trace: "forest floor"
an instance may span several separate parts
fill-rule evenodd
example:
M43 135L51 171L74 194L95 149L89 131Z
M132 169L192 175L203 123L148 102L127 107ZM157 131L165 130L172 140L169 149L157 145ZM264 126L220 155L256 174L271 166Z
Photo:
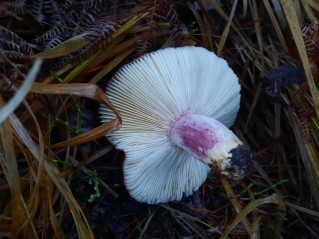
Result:
M44 0L40 1L6 0L0 2L0 136L0 238L209 238L319 238L319 96L318 92L319 76L319 3L311 0L290 1L280 0L227 0L223 1L213 0L202 1L168 0L147 1L129 0L118 1ZM107 83L120 67L145 54L166 47L178 47L187 45L203 46L226 60L238 77L242 88L240 109L232 130L252 151L252 170L250 175L242 180L236 181L210 173L204 184L192 195L181 200L157 205L140 203L131 198L124 185L122 167L126 155L109 143L104 135L120 126L120 117L101 125L99 118L99 107L101 103L115 111L104 92Z

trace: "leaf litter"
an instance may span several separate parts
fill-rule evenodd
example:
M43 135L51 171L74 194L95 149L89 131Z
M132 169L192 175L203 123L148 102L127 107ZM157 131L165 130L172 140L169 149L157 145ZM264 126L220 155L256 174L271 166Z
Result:
M0 97L0 170L1 175L0 186L2 190L0 208L0 237L7 238L238 238L316 238L319 233L318 221L319 215L319 136L318 53L319 49L318 4L314 1L303 0L292 3L283 0L203 1L168 0L146 1L42 1L36 2L15 0L0 2L0 10L6 14L1 16L0 43L1 66ZM219 176L212 172L200 189L191 196L180 201L159 205L148 205L139 203L130 198L123 183L121 166L125 156L122 151L118 151L103 137L111 130L116 130L121 124L121 116L108 100L103 90L108 81L119 67L146 53L165 47L176 47L190 44L202 46L225 58L240 78L242 99L241 108L233 128L238 136L250 146L253 152L254 169L249 177L240 181L233 181ZM118 117L112 121L101 125L98 118L98 107L101 103L111 108Z

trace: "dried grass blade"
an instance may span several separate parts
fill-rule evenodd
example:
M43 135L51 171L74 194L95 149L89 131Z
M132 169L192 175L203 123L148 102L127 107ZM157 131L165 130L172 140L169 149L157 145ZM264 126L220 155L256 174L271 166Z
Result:
M32 237L37 238L35 226L33 225L35 217L41 202L39 195L41 185L43 185L46 176L45 171L41 163L34 163L28 166L30 171L29 175L29 180L30 184L29 185L30 195L27 202L28 203L26 207L29 213L27 218L24 222L23 227L30 225L34 232ZM31 116L37 129L38 135L37 139L39 144L39 149L42 159L44 154L44 144L42 132L38 121L31 108L28 103L24 100L24 105L27 111ZM33 161L32 155L30 155L29 151L23 147L20 141L16 141L16 145L17 143L24 153L25 157L29 163ZM35 185L32 183L34 181Z
M250 213L258 207L265 204L274 204L278 205L278 210L281 214L285 214L286 209L284 203L281 199L277 194L273 194L270 196L262 199L258 199L250 202L241 212L242 213L238 214L234 221L230 224L226 230L220 238L220 239L224 239L227 238L228 234L233 230L240 221ZM284 215L282 215L282 220L284 219Z
M31 56L31 58L37 58L50 59L68 55L82 48L87 45L90 41L86 38L85 37L90 34L92 34L90 32L86 32L79 35L73 37L67 40L55 47L46 51Z
M46 187L46 196L48 201L48 205L50 217L51 224L53 229L55 238L60 239L66 238L64 236L64 235L63 231L60 225L56 215L55 214L53 207L52 198L53 198L52 187Z
M293 204L288 202L285 202L286 206L290 208L292 208L296 210L305 214L311 215L311 216L319 218L319 212L317 211L312 210L304 207L302 207L298 205Z
M24 99L24 98L28 93L39 72L42 63L42 59L37 59L34 63L32 67L29 71L19 90L16 92L14 96L4 107L0 106L0 123L4 122L4 121L20 104Z
M187 219L196 221L202 224L211 229L214 229L214 227L203 221L198 218L198 217L190 215L186 213L180 211L176 209L170 207L169 205L161 204L160 206L168 210L171 214L176 216L183 217L187 218Z
M276 15L277 15L278 20L279 20L280 25L284 30L286 27L286 22L281 6L279 2L279 0L270 0L272 1L272 5Z
M258 8L256 1L257 0L251 0L251 14L253 15L255 30L260 53L260 55L264 55L263 52L264 51L262 35L260 23L259 19ZM265 58L263 57L261 57L261 69L260 71L261 77L264 77L265 65Z
M269 2L269 0L263 0L265 7L271 20L273 26L280 42L283 49L285 53L288 53L288 48L284 37L281 30L278 22L273 11Z
M117 31L112 34L111 39L113 39L117 37L129 29L137 24L137 23L148 15L149 15L149 12L144 12L146 13L141 13L140 15L136 15L134 16L122 25Z
M111 35L110 39L107 39L107 42L110 43L115 39L117 38L129 29L133 27L141 20L149 14L148 12L141 14L133 17L127 21L120 27ZM78 66L74 68L71 72L63 81L63 83L65 83L69 82L73 79L82 71L87 67L101 54L102 50L103 49L99 49L98 51L91 56L85 60L81 62ZM106 46L102 47L105 48L105 47Z
M15 238L19 238L20 230L22 223L23 218L25 218L26 214L25 210L22 206L22 198L18 168L16 156L13 141L12 127L8 119L0 124L0 132L3 152L4 156L0 158L2 160L1 165L6 167L2 169L5 175L9 185L11 194L11 206L12 204L11 213L11 217L12 217L10 229L11 233L10 237Z
M31 92L41 94L70 94L78 96L80 96L88 98L95 100L101 104L103 104L110 108L116 115L120 120L121 122L121 118L119 112L114 108L104 92L100 87L94 84L83 83L65 84L52 84L38 83L34 83L30 91Z
M154 214L155 213L151 213L145 223L143 229L142 229L140 234L138 238L139 239L141 239L145 237L145 234L148 229L149 224L150 225L152 218L153 220Z
M263 215L259 215L255 217L253 222L252 225L252 232L251 239L257 239L261 238L260 231L260 225L262 220L267 221L267 225L273 225L273 221L267 216Z
M28 132L15 115L11 113L10 118L14 130L19 139L31 152L35 158L40 162L42 162L45 169L48 174L59 190L63 197L66 201L70 209L74 219L76 227L78 232L79 238L84 239L89 239L94 237L87 221L81 208L76 200L73 196L71 191L65 179L60 177L59 171L56 166L52 163L44 159L40 150L37 144L33 141Z
M302 161L306 171L310 189L311 189L312 195L316 204L317 208L319 208L319 168L316 167L317 163L314 161L318 161L318 157L316 157L317 153L315 155L313 154L314 150L311 150L312 146L308 145L311 143L305 143L303 139L301 131L299 122L297 116L288 111L285 111L286 115L290 122L292 128L294 132L295 138L301 155Z
M216 0L207 0L207 2L211 3L214 8L222 18L224 18L225 21L229 22L229 18L220 5ZM232 28L236 33L247 48L247 50L252 52L252 48L250 43L248 42L244 36L235 25L231 22L231 26Z
M319 96L311 71L309 60L307 56L304 40L303 38L301 29L296 10L293 4L292 5L289 1L281 0L280 0L282 7L283 8L288 22L297 48L303 65L306 77L311 94L313 101L316 114L318 119L319 119Z
M72 69L74 67L72 63L69 63L58 70L54 72L54 75L52 74L48 76L40 82L45 83L49 83L53 81L54 79L55 81L57 76L58 77Z
M135 48L134 47L130 47L132 48L126 50L119 54L106 65L94 76L92 80L90 80L90 83L96 83L101 79L113 69L122 61L129 55L133 52Z
M318 14L314 13L313 10L314 9L318 11L319 9L319 5L318 1L310 0L302 0L301 2L306 13L307 13L307 17L311 20L312 23L317 24L318 24L319 20L318 18Z
M236 196L231 187L228 181L224 176L223 178L222 176L221 181L224 187L226 193L228 197L231 202L237 213L238 214L242 211L242 207L238 200L237 200ZM242 220L243 225L245 226L246 230L251 237L252 230L252 227L250 223L246 217L243 217Z
M90 56L86 59L81 61L77 66L73 68L69 74L63 79L61 83L65 84L70 82L71 81L76 77L90 65L99 54L100 54L101 50L97 51L97 52Z
M221 36L221 38L217 47L217 55L221 55L223 49L227 39L232 22L232 20L234 16L235 11L237 6L238 0L235 0L232 5L233 5L232 8L230 15L228 19L228 21L224 30Z
M319 156L315 146L311 143L307 143L305 144L309 157L310 155L311 161L310 160L312 167L315 174L315 179L319 190Z
M255 93L253 99L253 100L249 109L249 113L247 117L245 128L248 129L252 118L253 118L253 115L256 108L259 100L261 96L263 87L262 83L259 83L257 89L256 91L255 89Z
M243 18L246 17L248 5L248 0L244 0L241 2L243 2L242 6L243 5L242 9L243 8L242 12L242 16Z
M195 8L191 3L187 3L187 7L191 10L194 16L195 17L199 27L200 31L201 35L202 33L203 47L204 45L207 49L209 46L209 42L206 30L207 30L203 21L203 19Z
M110 46L102 50L102 51L94 60L90 65L82 74L86 74L95 70L99 67L101 68L101 66L124 51L131 48L136 45L136 39L134 38L121 42L123 39L123 35L115 40L114 40Z
M91 130L74 137L65 141L58 143L54 145L51 145L51 148L59 148L71 146L80 144L92 141L98 138L100 138L107 135L107 133L119 127L120 125L120 121L119 119L115 119L105 124L99 126Z
M121 118L119 112L113 107L111 103L108 99L106 95L100 87L94 84L75 83L73 84L53 84L35 83L30 91L34 93L47 94L71 94L86 97L94 100L109 107L116 115L118 119L109 122L94 129L77 136L73 138L57 144L52 146L53 148L69 146L91 141L100 137L105 136L108 132L117 128L121 125Z
M306 3L310 6L318 11L319 11L319 2L316 0L303 0L302 2Z
M188 230L191 229L191 231L197 234L197 238L205 239L208 237L204 235L203 234L200 229L201 228L196 227L196 224L193 224L192 221L187 220L185 217L173 215L171 216L174 216L176 221L182 226L186 229L187 228Z

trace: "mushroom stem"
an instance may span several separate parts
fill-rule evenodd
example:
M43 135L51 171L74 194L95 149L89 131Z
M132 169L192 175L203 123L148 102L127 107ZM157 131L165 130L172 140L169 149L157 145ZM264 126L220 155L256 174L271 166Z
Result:
M219 171L223 174L231 177L237 179L241 178L246 175L250 168L249 164L251 156L250 150L241 142L235 134L220 122L210 117L203 115L192 113L183 114L171 127L170 132L170 138L173 144L181 148L209 166L216 165Z

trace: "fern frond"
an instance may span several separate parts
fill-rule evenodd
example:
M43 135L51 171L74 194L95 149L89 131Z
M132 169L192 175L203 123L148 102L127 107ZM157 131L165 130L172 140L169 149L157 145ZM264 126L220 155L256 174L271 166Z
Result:
M101 9L104 9L109 8L112 3L112 1L108 0L92 0L84 2L83 7L84 9L96 12L100 12Z
M302 28L303 38L305 43L306 49L308 56L313 56L318 54L319 50L319 26L318 24L314 24L312 25L306 26Z
M67 29L59 27L60 26L56 26L54 27L37 38L35 40L41 47L43 50L47 50L52 48L55 47L60 44L64 41L71 37L72 37L72 35Z
M13 32L0 25L0 48L8 58L14 59L17 58L26 58L32 54L33 52L32 48L29 45L26 41L19 36Z
M87 37L93 41L95 42L108 38L115 30L118 26L118 24L114 22L111 21L113 20L106 16L98 20L94 21L88 25L86 30L91 32L93 33L87 36Z
M13 11L14 12L18 14L25 14L26 4L27 6L27 0L16 0L14 1L6 1L4 4L8 9Z
M307 143L308 143L311 141L312 137L312 129L310 124L309 123L309 114L305 108L306 107L301 107L298 112L298 116L300 124L300 129L302 136L303 140Z
M137 56L143 55L156 45L160 39L164 39L170 36L170 37L174 36L174 42L176 46L180 46L180 41L182 30L180 18L175 8L176 7L173 1L167 0L158 0L153 2L151 6L149 7L150 11L150 15L146 19L146 23L143 24L148 30L139 35L138 38L136 52ZM144 1L145 6L150 4L148 1ZM168 29L170 31L164 31Z

